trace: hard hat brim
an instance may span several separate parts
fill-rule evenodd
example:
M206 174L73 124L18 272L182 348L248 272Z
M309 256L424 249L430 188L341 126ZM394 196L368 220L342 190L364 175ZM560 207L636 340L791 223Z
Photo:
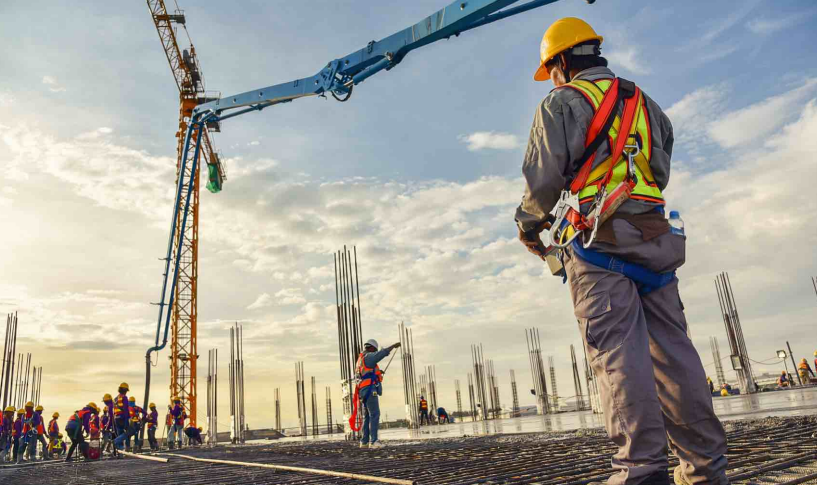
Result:
M534 78L535 81L546 81L550 79L550 75L549 71L546 66L546 63L542 63L535 73Z

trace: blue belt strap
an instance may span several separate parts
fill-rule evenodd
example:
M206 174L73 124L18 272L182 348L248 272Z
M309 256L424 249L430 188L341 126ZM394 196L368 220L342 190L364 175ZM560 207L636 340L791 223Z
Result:
M645 295L670 283L675 279L675 271L663 273L656 273L638 264L627 262L594 250L584 248L577 238L572 244L572 248L577 256L591 264L625 276L632 280L636 285L640 295Z
M365 404L368 399L371 395L374 388L377 383L377 377L376 372L370 372L365 374L360 377L361 381L363 380L370 379L371 383L364 391L366 396L360 396L360 400Z

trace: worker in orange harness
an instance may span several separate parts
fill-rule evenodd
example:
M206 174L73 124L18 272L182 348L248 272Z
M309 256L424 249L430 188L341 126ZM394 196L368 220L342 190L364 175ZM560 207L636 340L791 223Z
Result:
M555 87L537 108L523 164L527 190L515 215L520 239L531 252L541 257L554 256L543 244L539 233L550 228L552 245L560 248L553 270L568 281L579 328L599 386L607 433L619 447L611 462L616 472L607 482L612 485L669 484L667 446L681 459L673 477L676 484L726 484L726 437L721 424L715 415L701 360L687 335L687 326L674 272L685 262L685 236L665 219L663 191L669 180L671 154L674 140L671 122L658 105L632 82L616 77L600 54L603 39L584 20L564 17L549 27L543 36L535 81L552 80Z
M52 456L52 450L55 446L55 444L60 434L60 430L58 422L59 414L57 411L52 414L52 420L48 423L48 427L47 429L49 438L49 442L46 453L49 458L53 457Z
M814 373L808 363L807 359L803 358L798 366L798 371L801 383L804 385L811 385L811 378L809 377L814 377Z
M422 425L425 421L425 424L430 424L429 413L429 408L427 400L421 394L419 401L419 424Z
M359 401L365 408L360 447L377 448L382 446L378 439L379 420L380 414L379 397L382 393L382 372L377 363L388 356L392 350L400 347L401 343L396 343L389 347L378 350L379 346L376 340L370 339L364 345L364 351L360 353L356 365L356 374L360 380L357 389L359 397Z

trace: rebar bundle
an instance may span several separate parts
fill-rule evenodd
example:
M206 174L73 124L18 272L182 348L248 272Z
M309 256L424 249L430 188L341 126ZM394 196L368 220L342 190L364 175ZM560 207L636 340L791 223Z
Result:
M487 380L485 365L483 354L482 344L477 345L471 344L472 359L472 363L474 371L474 390L477 403L476 405L479 419L485 420L489 419L489 412L493 406L488 402L488 393L486 390Z
M551 410L548 393L546 376L542 358L541 343L538 329L533 328L525 330L529 361L533 383L532 393L537 397L537 410L538 414L548 414Z
M490 408L491 413L494 419L501 418L501 406L499 398L499 393L498 382L494 368L493 360L489 359L486 363L488 388L489 392Z
M404 393L404 399L406 418L410 429L414 429L419 428L419 422L418 418L419 408L419 401L416 389L415 365L414 356L413 335L411 331L401 322L398 327L401 345L400 349L401 355L402 372Z
M463 417L461 393L460 384L459 379L455 379L455 388L457 408L457 416L461 421Z
M551 384L551 392L552 392L550 404L551 403L550 408L551 412L555 413L559 411L558 394L554 360L552 356L549 356L548 359L549 365L549 369Z
M577 411L584 410L586 409L586 406L583 394L581 385L581 381L576 358L574 345L570 345L571 358L573 373L576 401Z
M275 429L280 432L282 431L281 422L281 407L280 392L280 388L274 388L275 410Z
M315 378L313 375L311 378L311 406L312 428L312 433L313 437L318 436L319 432L318 412L317 401L316 389L315 382Z
M357 265L356 246L351 253L344 245L343 250L337 252L334 256L335 286L336 292L336 309L339 343L339 353L344 419L344 423L348 423L352 413L356 372L356 363L363 347L360 305L359 280ZM358 433L347 426L346 438L352 440L358 440ZM358 421L362 420L362 413L358 413Z
M467 375L469 395L470 410L470 414L472 421L476 421L478 415L477 412L477 407L476 403L474 382L472 373L468 373Z
M296 393L298 413L299 423L300 434L305 437L307 436L307 419L305 395L305 380L303 366L303 362L301 360L295 364L296 376Z
M7 318L3 351L2 358L2 367L0 371L0 394L2 397L2 409L4 409L10 404L13 399L14 382L14 371L16 351L17 323L18 323L17 312L13 314L8 314Z
M724 322L731 353L730 357L733 368L737 374L742 389L749 393L756 392L750 359L746 347L735 300L728 274L724 272L716 277L715 281L721 312Z
M436 411L438 408L437 394L436 377L436 367L432 365L430 366L426 366L424 378L424 381L427 387L427 393L430 409ZM421 393L423 393L424 389L421 389Z
M21 353L17 357L16 372L16 376L14 380L13 398L10 403L18 409L23 407L28 400L28 394L32 375L30 375L32 354L30 353L25 354ZM11 369L14 370L14 364Z
M511 369L510 374L512 394L512 399L513 399L511 415L512 418L519 417L520 413L518 394L516 381L515 377L515 373L513 369Z
M217 349L210 349L208 353L207 398L207 440L209 444L214 445L218 443L218 434L217 430L218 416L217 396L218 384L218 364Z
M713 357L716 370L716 377L719 389L723 387L726 382L725 374L723 368L719 346L717 338L713 336L710 336L710 346Z
M331 393L331 389L328 385L325 389L326 397L327 422L327 431L330 435L334 433L332 409Z
M231 394L230 399L231 423L231 443L245 443L244 386L243 333L243 326L235 323L234 327L230 327L231 359L229 369L230 390Z

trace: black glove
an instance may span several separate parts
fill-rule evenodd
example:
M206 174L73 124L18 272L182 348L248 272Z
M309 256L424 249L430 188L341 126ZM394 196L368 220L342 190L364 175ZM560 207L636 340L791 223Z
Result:
M540 237L540 233L551 228L554 217L549 214L544 220L539 222L534 228L524 232L520 226L518 232L518 238L526 247L528 251L544 259L546 248Z
M394 344L390 347L393 349L400 348L401 346L401 342L400 344L399 342Z

